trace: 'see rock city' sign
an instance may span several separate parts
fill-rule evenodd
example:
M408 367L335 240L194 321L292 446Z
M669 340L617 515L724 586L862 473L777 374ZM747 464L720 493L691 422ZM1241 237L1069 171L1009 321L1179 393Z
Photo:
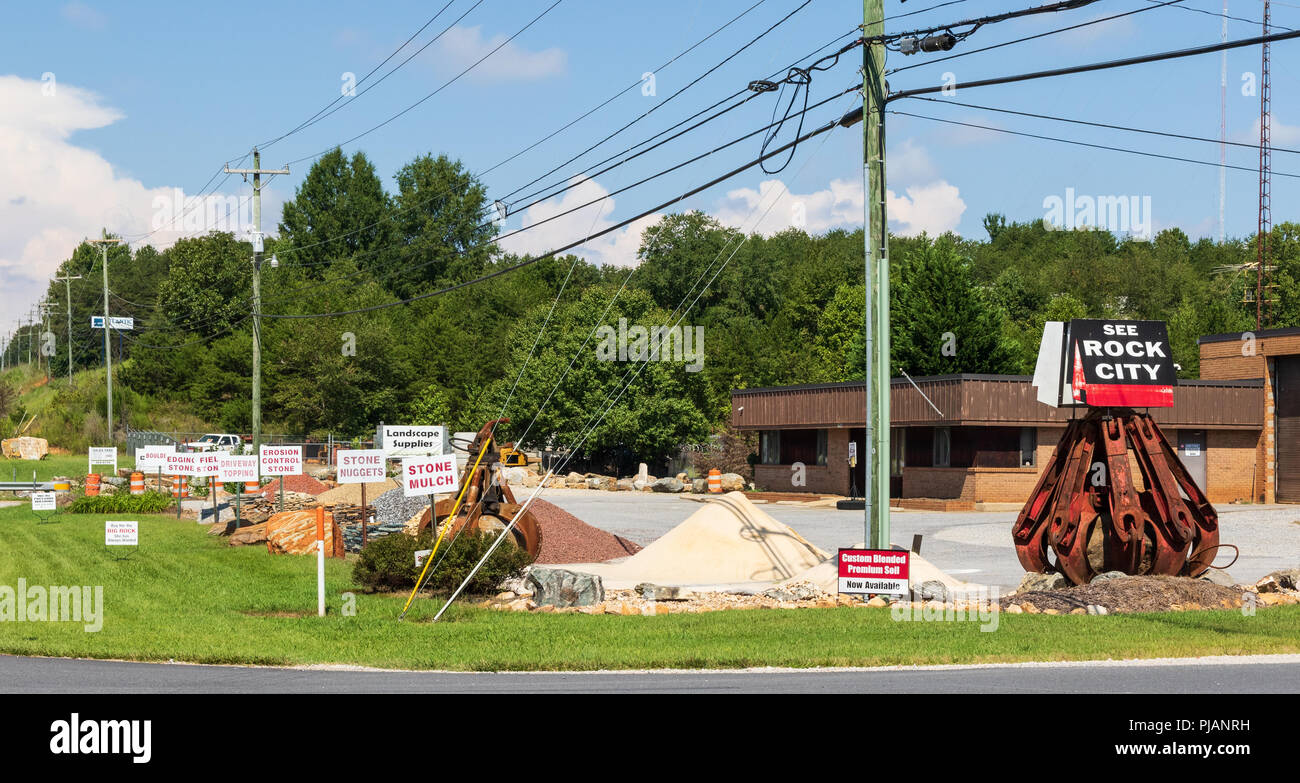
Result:
M1067 323L1050 321L1045 325L1033 382L1039 401L1053 407L1087 406L1098 407L1172 407L1176 372L1165 322L1157 321L1075 319Z

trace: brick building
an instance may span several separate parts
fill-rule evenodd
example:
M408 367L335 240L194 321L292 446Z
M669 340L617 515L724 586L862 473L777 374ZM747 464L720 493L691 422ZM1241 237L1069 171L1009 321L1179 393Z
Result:
M1078 413L1039 404L1030 376L950 375L891 381L891 492L904 506L953 510L979 508L983 504L1025 502L1070 419ZM864 485L863 464L851 471L847 462L851 443L861 449L865 437L864 388L862 381L738 390L732 392L732 424L739 429L759 432L760 448L754 479L760 489L848 494ZM1262 456L1267 453L1265 400L1266 380L1251 374L1258 363L1241 365L1235 373L1226 365L1217 377L1179 381L1172 408L1151 409L1151 414L1213 503L1264 500L1268 476ZM1203 375L1207 347L1218 343L1201 341ZM1292 497L1279 491L1279 501ZM1269 351L1283 343L1269 342Z
M1264 502L1300 502L1300 327L1201 337L1199 341L1200 373L1203 378L1224 380L1239 379L1260 379L1262 387L1261 410L1262 434L1255 457L1257 468L1256 496Z

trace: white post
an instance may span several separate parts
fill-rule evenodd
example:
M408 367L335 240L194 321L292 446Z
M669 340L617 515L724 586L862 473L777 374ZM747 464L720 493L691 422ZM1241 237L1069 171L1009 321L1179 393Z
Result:
M324 530L324 508L317 508L317 580L318 616L324 617L326 613L325 604L325 553Z

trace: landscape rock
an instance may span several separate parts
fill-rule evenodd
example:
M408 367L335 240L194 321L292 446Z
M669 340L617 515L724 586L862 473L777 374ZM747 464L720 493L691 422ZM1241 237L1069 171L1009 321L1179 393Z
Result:
M636 490L635 481L631 479L619 479L616 483L614 489L616 491L632 491Z
M25 436L6 439L0 442L0 450L4 457L28 460L39 460L48 455L49 451L48 441L43 438Z
M881 596L877 595L868 600L865 604L869 607L878 608L883 608L889 606L888 601Z
M688 600L694 596L694 592L682 587L657 585L649 583L640 583L634 588L634 592L646 600L653 601L677 601Z
M697 494L707 493L707 479L700 478L692 480L691 484L691 492Z
M265 522L261 524L248 526L237 529L229 536L229 544L232 546L241 546L265 542L267 539L267 526ZM225 528L226 523L218 523L218 526Z
M920 586L913 591L917 598L924 601L948 601L951 597L951 593L945 584L937 580L927 580L922 582Z
M529 472L527 472L523 478L521 483L526 488L535 488L541 484L541 478L539 475Z
M1226 570L1212 568L1198 578L1199 579L1227 587L1234 587L1237 583Z
M305 473L315 479L322 481L335 479L337 474L334 466L328 465L307 465L304 469Z
M538 606L546 605L558 607L581 606L593 605L604 601L604 588L600 576L534 565L528 570L527 579L533 593L533 600Z
M587 478L586 485L589 489L610 491L616 489L617 480L613 477L598 475Z
M721 480L721 488L723 492L742 491L746 488L746 483L743 477L735 473L723 473L720 478Z
M1061 589L1069 586L1069 582L1064 575L1057 573L1047 573L1027 572L1022 578L1016 592L1047 591Z
M316 515L314 510L277 512L271 515L264 525L268 552L272 554L314 554L316 550ZM343 557L345 553L345 545L340 527L335 525L331 514L326 514L324 529L327 557Z
M1090 615L1105 615L1109 614L1109 610L1104 606L1094 604L1086 606L1086 613Z
M676 474L675 478L683 483L688 485L691 483L688 474L684 472L680 472Z
M656 492L667 493L679 493L685 490L685 484L677 478L670 477L666 477L654 481L651 485L652 490Z
M1021 614L1025 612L1018 604L1012 604L1007 606L1005 610L1007 614Z
M1113 570L1100 573L1093 577L1090 583L1094 584L1115 579L1127 577L1129 575L1121 571Z
M106 475L101 478L101 484L110 485L116 488L119 488L127 484L127 480L118 476L110 476Z
M1263 593L1300 590L1300 569L1290 569L1272 572L1256 582L1259 593Z
M821 598L826 594L816 585L807 580L788 583L772 587L763 591L761 595L782 602L815 600Z
M524 468L516 466L505 468L503 472L506 480L508 484L513 484L517 485L522 484L526 481L529 475L534 475Z

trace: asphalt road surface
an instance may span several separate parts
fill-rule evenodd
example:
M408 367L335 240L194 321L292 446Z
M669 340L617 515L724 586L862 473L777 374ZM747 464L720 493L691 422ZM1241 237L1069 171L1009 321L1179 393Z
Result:
M1093 662L884 669L613 672L573 673L463 673L207 666L0 656L0 692L9 693L468 693L950 693L1300 693L1300 654L1243 658L1167 659L1151 662Z
M940 569L963 581L998 586L1007 591L1017 587L1024 572L1015 554L1010 531L1016 517L1016 512L932 512L907 510L891 513L891 536L894 544L910 548L915 534L923 535L921 554ZM694 513L700 506L686 495L557 489L548 489L540 496L596 527L621 535L643 545L652 542ZM1228 571L1239 582L1253 582L1273 571L1297 567L1297 554L1300 550L1300 509L1295 506L1223 505L1218 507L1223 542L1241 547L1241 557ZM757 506L825 551L858 545L864 540L863 512L765 502ZM1215 563L1222 565L1231 562L1233 551L1224 547Z

